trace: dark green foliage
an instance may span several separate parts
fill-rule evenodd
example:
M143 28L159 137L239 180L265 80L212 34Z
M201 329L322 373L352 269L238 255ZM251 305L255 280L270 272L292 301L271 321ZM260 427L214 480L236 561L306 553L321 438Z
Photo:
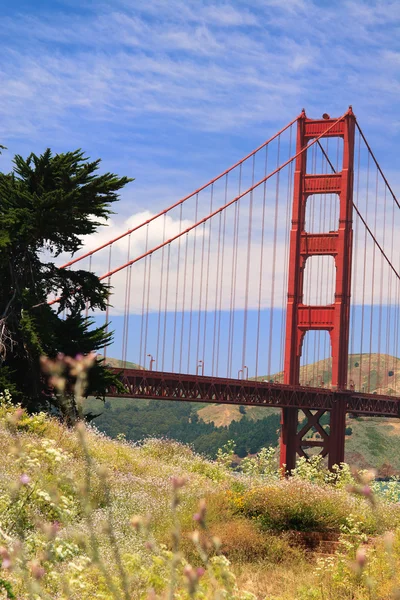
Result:
M96 350L111 342L111 335L102 328L94 328L92 321L84 318L81 313L87 302L89 309L106 309L108 289L95 275L83 270L72 271L57 268L51 260L62 252L74 253L82 246L81 237L95 232L100 224L111 214L110 205L118 199L118 191L130 180L126 177L120 178L111 173L96 174L100 161L89 161L80 150L54 155L48 148L42 156L31 154L26 160L17 155L14 160L13 173L0 175L0 278L2 285L0 296L0 389L8 387L18 400L23 400L30 409L47 408L55 400L40 371L39 356L46 355L53 358L60 352L72 356ZM99 362L90 374L90 393L103 394L111 375ZM62 296L62 301L53 308L45 304L50 293ZM65 320L60 318L65 308L67 316Z
M1 578L0 579L0 590L4 590L6 594L7 599L12 600L16 600L17 598L13 592L12 588L11 583Z
M243 457L250 453L255 453L263 446L275 446L278 441L278 431L280 418L278 414L271 415L263 419L255 421L243 417L240 421L234 421L227 427L215 427L214 423L206 423L199 419L193 404L186 402L169 402L153 400L144 405L133 401L124 407L119 407L114 410L106 409L102 415L95 421L96 427L112 437L116 437L120 433L125 434L127 439L133 441L140 441L149 436L166 437L193 445L194 449L198 452L214 458L218 450L231 439L235 440L238 456ZM111 407L113 401L109 400Z

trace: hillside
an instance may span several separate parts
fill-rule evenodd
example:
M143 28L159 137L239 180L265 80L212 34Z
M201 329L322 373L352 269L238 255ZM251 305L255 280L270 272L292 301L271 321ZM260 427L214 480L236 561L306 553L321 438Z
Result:
M353 384L357 390L388 395L400 395L400 359L396 357L385 354L357 354L349 355L348 364L348 381L349 385ZM300 367L300 384L315 387L330 387L332 380L332 359L328 358ZM257 379L277 382L283 382L283 371L272 375L259 376Z
M139 369L143 369L143 367L135 363L128 361L122 361L122 360L107 356L106 359L106 364L111 367L118 368ZM98 356L100 359L104 357L100 353Z
M400 359L386 354L376 354L368 355L358 354L349 356L348 382L354 384L356 389L390 395L400 394ZM328 358L300 367L300 382L304 385L320 387L322 382L325 388L331 386L332 359ZM198 414L204 421L209 422L213 421L216 425L228 425L233 419L237 420L241 418L238 406L208 405L199 409ZM247 417L251 419L260 419L266 410L274 410L260 407L247 407ZM258 380L265 381L283 382L283 371L270 375L262 375L257 377Z
M210 458L215 458L218 450L231 439L235 439L238 456L243 457L250 453L258 452L262 446L276 446L278 441L279 417L278 413L264 412L261 419L255 421L247 418L234 420L224 427L216 425L212 422L205 423L198 415L198 404L186 402L167 402L160 400L150 400L114 399L109 398L102 406L101 401L93 399L86 400L85 408L88 412L101 413L95 421L96 427L101 431L114 438L123 435L127 440L137 442L151 436L164 437L192 445L197 452L205 454Z
M344 588L349 597L360 600L370 597L388 598L385 564L385 547L378 536L386 530L394 530L400 521L399 494L393 488L383 491L372 483L377 504L376 509L362 493L353 496L346 489L348 484L357 485L345 468L335 485L324 483L327 473L316 464L302 467L289 481L281 479L268 458L264 466L256 460L247 464L253 475L232 474L223 455L219 464L205 459L178 442L150 440L139 446L112 440L81 424L75 429L69 429L42 414L32 416L0 399L0 444L3 460L0 475L0 597L5 599L98 600L190 599L207 600L222 598L234 600L338 600ZM373 557L365 580L347 569L364 535L370 537L367 552ZM391 569L400 567L400 546L395 544L391 557ZM309 551L330 552L328 569L321 568L320 555ZM382 593L368 596L369 580ZM335 542L341 534L344 543Z

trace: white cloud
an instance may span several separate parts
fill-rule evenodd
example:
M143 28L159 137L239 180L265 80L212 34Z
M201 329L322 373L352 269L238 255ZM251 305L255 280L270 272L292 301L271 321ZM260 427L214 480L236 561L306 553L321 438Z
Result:
M138 177L136 182L129 187L110 225L85 244L89 249L176 200L248 152L304 108L313 118L325 112L341 114L351 103L363 123L393 173L399 170L397 147L399 126L397 103L400 81L398 66L400 50L396 34L400 18L399 2L343 1L335 4L308 0L269 0L214 2L148 0L143 3L121 2L96 2L83 14L76 3L70 3L70 10L12 14L2 19L3 49L0 77L1 142L18 152L19 146L42 149L50 143L63 150L79 145L105 157L105 168ZM167 220L166 230L172 235L180 225L176 213ZM231 273L227 265L223 287L229 304ZM137 236L130 252L141 252L145 243L143 235ZM154 225L148 243L156 245L163 233ZM125 260L128 248L116 244L115 259ZM245 269L245 246L240 245L240 273ZM237 298L244 302L243 283L238 283ZM257 273L250 272L250 285L257 289ZM264 303L268 296L268 274L266 270ZM216 255L212 254L212 270L216 278ZM279 286L284 284L284 270L280 266ZM193 215L187 214L184 223L193 223ZM106 271L106 257L97 268ZM254 254L259 249L255 241Z

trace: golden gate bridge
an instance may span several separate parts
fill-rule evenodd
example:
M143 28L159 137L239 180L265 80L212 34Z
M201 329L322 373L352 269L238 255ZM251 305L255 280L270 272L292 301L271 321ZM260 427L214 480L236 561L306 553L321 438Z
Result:
M258 148L206 184L154 215L149 211L123 233L65 263L62 268L85 268L99 275L114 290L104 318L108 325L116 313L122 321L120 377L127 397L281 407L281 464L291 471L298 455L306 456L310 448L317 447L331 467L344 461L346 413L399 417L399 405L396 386L395 363L399 354L399 309L400 205L351 108L339 118L310 119L304 111ZM329 429L319 421L327 411L330 415ZM128 355L144 367L128 368ZM326 374L326 357L330 357L330 375ZM310 430L319 433L318 439L309 437ZM122 394L110 388L108 396Z

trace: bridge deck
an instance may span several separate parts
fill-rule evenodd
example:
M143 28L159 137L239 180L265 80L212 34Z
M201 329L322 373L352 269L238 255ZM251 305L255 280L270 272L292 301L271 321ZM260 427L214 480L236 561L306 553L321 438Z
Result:
M360 415L396 417L400 417L400 402L397 397L369 394L348 390L337 391L326 388L298 387L262 381L220 378L142 370L112 368L114 372L119 374L125 390L124 394L113 388L108 391L107 397L120 397L214 403L264 406L281 408L292 407L330 411L338 401L346 401L346 412Z

